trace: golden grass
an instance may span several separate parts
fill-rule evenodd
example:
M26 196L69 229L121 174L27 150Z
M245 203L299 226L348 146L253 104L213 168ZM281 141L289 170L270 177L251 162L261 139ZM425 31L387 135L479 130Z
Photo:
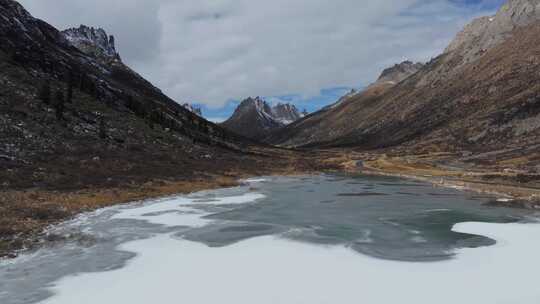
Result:
M455 170L447 170L436 166L436 158L431 158L432 164L425 163L427 157L422 157L419 163L417 156L400 157L390 158L382 156L373 160L364 162L365 166L366 172L371 173L388 175L404 177L416 179L446 187L455 187L476 192L487 193L512 197L519 200L538 201L540 198L540 189L524 186L514 182L503 182L503 177L514 177L516 174L511 174L500 171L481 170L477 171ZM498 176L502 179L495 182L489 182L481 178L485 176Z
M517 157L519 158L514 158L503 160L498 162L499 165L506 166L516 166L525 165L529 163L530 161L528 157Z
M401 159L395 158L391 159L385 158L380 158L373 161L366 162L366 167L371 169L380 170L386 172L398 173L407 174L412 174L426 176L463 176L464 172L443 170L436 167L432 165L424 163L418 163L407 161Z
M6 191L0 193L0 257L9 254L13 249L17 249L29 244L32 240L32 236L40 233L45 227L59 222L80 213L94 210L105 207L146 199L154 198L176 194L190 193L208 189L230 187L238 185L237 177L229 176L213 176L209 178L190 181L153 181L141 185L122 188L100 189L87 189L70 192L46 191L42 190Z

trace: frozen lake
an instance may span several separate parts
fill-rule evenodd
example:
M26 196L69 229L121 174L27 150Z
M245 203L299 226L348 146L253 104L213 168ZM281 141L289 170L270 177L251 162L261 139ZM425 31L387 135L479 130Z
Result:
M484 204L492 198L395 178L321 175L300 177L274 177L248 180L243 187L210 191L110 208L81 216L52 230L55 241L37 252L9 261L0 262L0 304L36 303L58 304L91 303L251 303L453 303L520 303L540 303L540 289L537 282L540 271L540 225L533 211L489 207Z

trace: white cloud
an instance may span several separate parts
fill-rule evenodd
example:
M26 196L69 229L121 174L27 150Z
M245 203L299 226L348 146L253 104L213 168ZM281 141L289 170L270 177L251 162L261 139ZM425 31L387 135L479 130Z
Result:
M447 0L364 0L275 0L271 1L253 0L123 0L107 1L57 0L53 6L50 1L36 0L20 0L32 13L61 28L77 25L81 23L103 27L116 36L119 50L125 61L177 101L194 101L213 107L219 107L232 98L237 100L250 95L271 96L293 93L306 95L317 94L321 88L340 86L354 87L371 82L384 67L404 59L427 60L441 51L459 28L478 11L469 12L452 4Z

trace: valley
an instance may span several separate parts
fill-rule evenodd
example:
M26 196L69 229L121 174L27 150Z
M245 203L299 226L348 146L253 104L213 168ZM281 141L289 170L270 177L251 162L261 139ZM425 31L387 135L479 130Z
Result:
M418 180L438 186L478 192L500 198L490 202L492 206L537 209L540 203L540 10L537 0L510 0L493 16L476 19L455 37L443 53L424 64L405 61L385 69L376 81L361 91L352 91L334 103L313 113L302 112L291 104L271 104L261 97L244 99L227 122L215 124L205 119L200 109L184 101L173 100L122 61L122 55L115 47L115 39L100 28L82 26L62 31L31 15L15 0L0 0L0 200L0 256L13 258L24 249L36 249L48 242L46 229L82 213L118 204L210 189L238 186L241 179L256 176L291 176L326 172L393 176Z
M85 1L0 0L0 304L147 303L310 303L445 303L449 304L540 303L537 266L540 230L540 0L474 1L278 1Z

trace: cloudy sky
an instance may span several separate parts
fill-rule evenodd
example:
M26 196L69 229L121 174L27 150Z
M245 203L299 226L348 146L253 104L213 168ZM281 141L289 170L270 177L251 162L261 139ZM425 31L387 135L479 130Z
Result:
M403 60L426 61L440 53L459 29L474 17L493 13L504 0L246 0L19 0L31 13L61 29L81 24L104 27L109 34L115 35L119 52L125 62L177 101L203 104L206 116L217 119L227 116L233 109L236 101L248 96L265 96L274 101L285 100L312 111L323 105L333 102L351 88L360 88L373 81L383 68Z

